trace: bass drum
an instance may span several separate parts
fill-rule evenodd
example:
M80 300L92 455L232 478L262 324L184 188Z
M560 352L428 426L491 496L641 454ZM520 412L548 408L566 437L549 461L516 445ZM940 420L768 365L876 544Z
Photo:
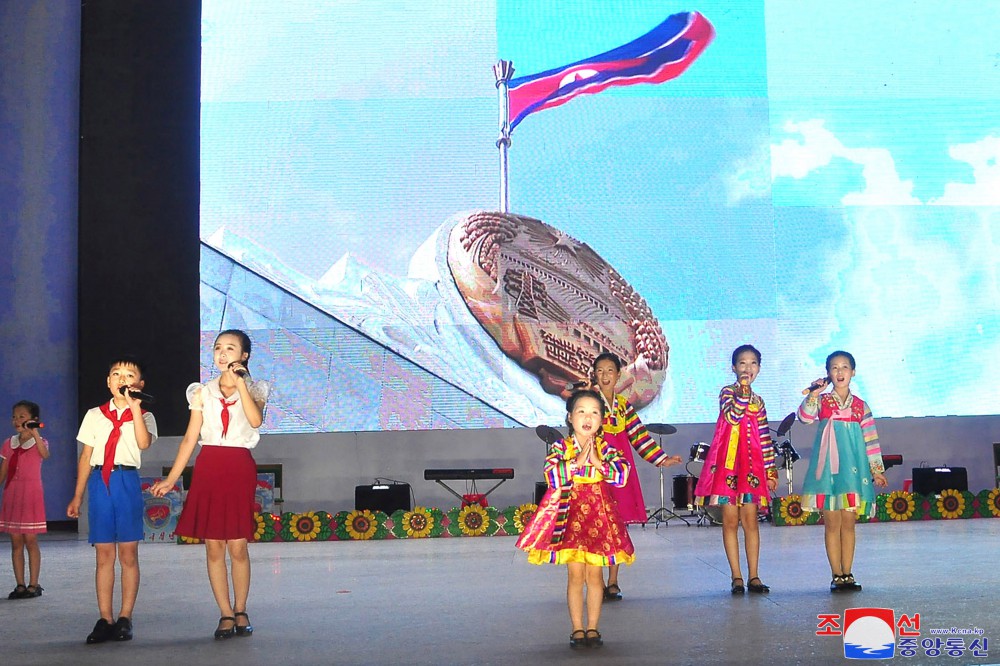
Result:
M673 493L672 498L674 508L678 510L686 510L690 511L694 509L694 492L698 479L689 475L675 475L673 478Z
M702 507L700 508L705 518L710 524L717 525L722 525L722 507L716 505Z

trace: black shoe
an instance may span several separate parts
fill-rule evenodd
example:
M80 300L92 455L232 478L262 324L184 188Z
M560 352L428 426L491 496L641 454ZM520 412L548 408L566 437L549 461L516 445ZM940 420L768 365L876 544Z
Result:
M603 640L599 631L595 629L588 629L585 633L586 645L589 647L599 647L603 645Z
M860 591L863 587L855 581L853 574L849 573L843 576L843 590L848 591Z
M737 577L732 579L731 584L731 595L741 595L745 593L744 581L741 577Z
M622 600L621 588L615 583L605 586L603 596L604 600L611 601Z
M584 630L576 630L572 632L569 644L574 649L587 646L586 635Z
M243 617L247 619L247 624L243 626L237 624L234 628L237 635L240 636L250 636L253 632L253 626L250 624L248 614L245 612L235 612L234 615L236 618Z
M845 590L844 575L833 575L830 585L830 593L837 593Z
M86 640L86 644L96 644L105 642L112 637L114 626L102 617L95 625L94 629L88 636Z
M129 617L119 617L112 629L112 638L116 641L125 641L132 640L133 636L132 629L132 623Z
M770 590L768 586L762 583L759 577L754 577L749 580L747 586L750 593L759 594L767 594Z
M22 596L22 598L31 598L40 597L42 594L43 588L39 585L28 585L25 592Z
M235 621L235 617L231 616L224 616L220 618L218 627L214 633L214 638L218 640L231 638L236 635ZM226 629L222 628L222 624L227 622L231 622L233 625Z
M13 600L25 598L27 593L27 589L24 585L18 584L12 592L8 596L8 600Z

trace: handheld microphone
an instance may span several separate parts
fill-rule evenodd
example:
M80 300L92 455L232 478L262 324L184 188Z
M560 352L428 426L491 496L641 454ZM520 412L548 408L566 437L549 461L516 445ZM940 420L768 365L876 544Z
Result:
M807 395L813 391L817 389L822 388L829 384L831 380L829 377L819 380L818 380L810 384L808 388L802 390L802 395Z
M39 429L44 428L44 423L36 420L32 420L24 423L23 427L27 429Z
M240 377L245 379L249 374L247 370L243 368L233 370L236 375ZM232 369L232 366L238 362L231 362L228 367Z
M131 398L141 401L148 404L151 404L155 402L155 398L151 395L128 387L123 385L119 388L119 392L124 396L127 389Z
M588 388L590 386L590 382L587 380L579 380L579 381L568 383L564 386L567 391L571 391L584 388Z

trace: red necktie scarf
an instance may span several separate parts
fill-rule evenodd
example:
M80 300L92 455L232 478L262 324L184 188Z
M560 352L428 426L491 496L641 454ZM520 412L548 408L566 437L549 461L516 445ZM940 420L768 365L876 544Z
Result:
M226 437L230 420L230 416L229 407L235 404L238 398L235 398L231 401L227 402L225 398L219 398L222 405L221 419L222 425L222 438Z
M109 487L111 473L114 466L116 448L121 435L121 426L125 423L133 420L133 416L130 409L126 409L123 413L121 417L116 417L115 412L111 409L109 404L105 403L100 406L101 412L113 423L113 428L106 443L104 453L104 461L102 469L102 477L105 483L106 487Z

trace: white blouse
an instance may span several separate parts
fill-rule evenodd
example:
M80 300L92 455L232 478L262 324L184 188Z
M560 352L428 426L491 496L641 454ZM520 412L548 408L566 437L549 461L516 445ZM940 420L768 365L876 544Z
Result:
M223 437L222 413L223 409L222 401L223 397L219 384L219 377L205 384L193 383L187 389L186 393L190 409L203 412L203 420L200 433L200 444L204 446L216 446L239 447L250 449L254 448L260 439L259 430L250 425L242 406L240 395L237 391L227 399L229 415L229 422L225 437ZM247 380L248 390L255 401L266 402L270 392L269 382Z
M93 448L90 462L91 466L102 465L104 461L104 450L108 439L113 430L113 423L101 412L100 408L95 407L89 410L84 417L77 435L78 441ZM137 468L141 467L141 453L135 435L134 424L127 422L122 426L120 438L115 449L115 464L132 466ZM157 440L157 426L152 412L144 411L142 417L150 436L151 443ZM108 405L119 419L128 408L117 409L111 400Z

